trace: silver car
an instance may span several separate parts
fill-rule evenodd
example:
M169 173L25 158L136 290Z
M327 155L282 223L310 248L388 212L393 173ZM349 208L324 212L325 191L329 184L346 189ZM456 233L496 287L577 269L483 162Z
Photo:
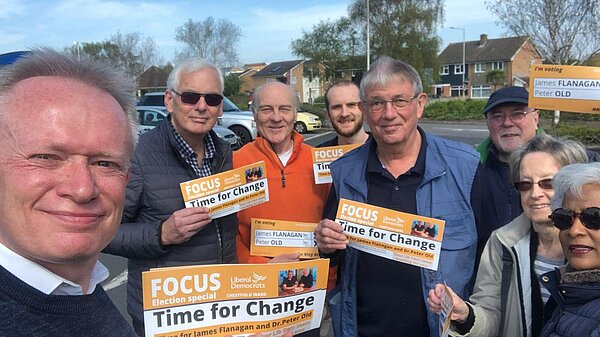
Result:
M139 132L142 134L149 131L155 127L167 117L168 113L165 108L151 108L138 106L137 108L140 125ZM218 136L229 143L234 151L242 146L240 138L232 131L216 124L213 129Z
M219 119L218 124L234 132L239 138L241 143L240 147L244 144L256 139L258 133L252 112L250 111L242 111L232 102L226 97L223 98L223 115ZM164 92L151 92L143 95L137 103L138 108L145 108L164 109Z

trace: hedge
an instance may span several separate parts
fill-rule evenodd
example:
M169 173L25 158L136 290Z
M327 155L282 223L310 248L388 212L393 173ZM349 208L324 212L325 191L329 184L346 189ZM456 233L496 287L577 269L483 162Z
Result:
M483 119L483 115L482 112L486 104L486 100L474 100L470 99L464 100L447 100L443 101L439 100L433 101L426 106L424 114L424 118L435 120L449 120L453 121L460 120L466 120Z

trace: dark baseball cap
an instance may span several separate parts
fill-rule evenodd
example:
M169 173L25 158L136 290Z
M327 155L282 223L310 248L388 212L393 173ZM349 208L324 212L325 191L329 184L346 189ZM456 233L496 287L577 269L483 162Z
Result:
M514 86L509 86L496 91L491 95L483 111L484 114L486 114L491 110L497 106L502 104L509 103L516 103L521 104L528 105L528 91L524 87Z

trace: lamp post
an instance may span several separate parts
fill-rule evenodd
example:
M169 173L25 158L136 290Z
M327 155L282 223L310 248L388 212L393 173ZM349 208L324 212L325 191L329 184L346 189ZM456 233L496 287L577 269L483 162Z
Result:
M73 41L73 45L77 48L77 52L78 60L81 61L80 46L79 42L77 41Z
M465 38L465 30L464 28L454 27L449 27L450 29L463 31L462 32L463 36L463 42L462 69L463 70L462 75L462 87L461 85L462 91L462 95L464 99L465 91L465 74L466 70L465 59L465 47L466 43Z
M366 67L367 65L367 72L370 68L370 17L369 0L367 0L366 7L366 18L367 16L366 24L367 44L367 61Z

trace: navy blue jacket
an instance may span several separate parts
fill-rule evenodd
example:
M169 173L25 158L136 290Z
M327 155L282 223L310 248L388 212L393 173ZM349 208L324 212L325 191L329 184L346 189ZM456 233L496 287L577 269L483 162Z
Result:
M237 215L235 214L215 219L196 234L188 241L178 245L162 246L160 239L161 224L175 211L185 208L179 183L197 178L192 167L180 157L169 119L166 119L154 129L142 135L132 158L132 171L127 187L125 204L120 228L112 241L104 252L128 258L128 310L137 325L143 321L141 272L154 268L201 264L237 263L236 252ZM211 130L210 134L215 145L216 153L212 163L212 174L232 169L232 151L229 144L221 139Z
M600 336L600 270L592 270L577 272L565 272L565 267L547 273L540 276L540 280L545 287L549 290L557 306L551 317L546 324L540 336L543 337L556 337L560 336L569 337L585 337L592 336L596 337Z

